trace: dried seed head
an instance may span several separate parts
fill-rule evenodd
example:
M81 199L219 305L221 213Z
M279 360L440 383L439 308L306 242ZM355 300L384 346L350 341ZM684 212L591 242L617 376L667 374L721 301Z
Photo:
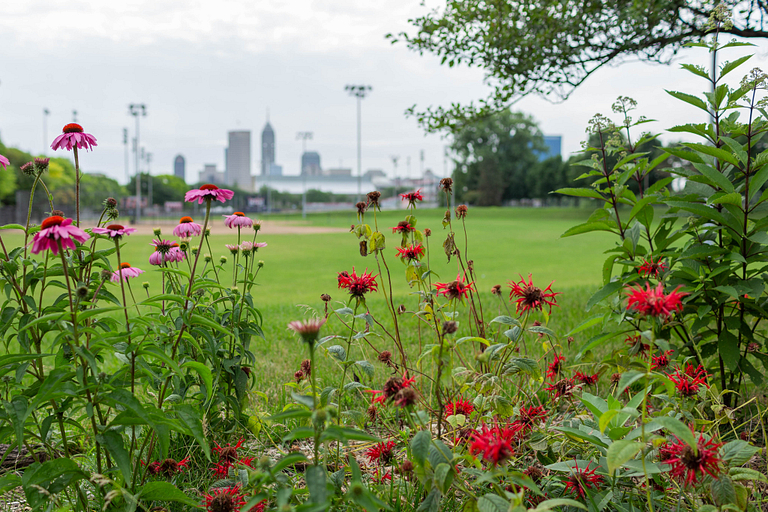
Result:
M442 324L443 335L453 334L454 333L458 330L458 326L457 322L453 321L447 321Z
M328 294L325 293L321 295L321 299L323 302L327 302L331 301L331 296Z

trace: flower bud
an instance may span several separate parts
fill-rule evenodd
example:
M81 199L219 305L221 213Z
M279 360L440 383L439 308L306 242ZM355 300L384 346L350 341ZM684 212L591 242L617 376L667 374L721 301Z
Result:
M205 254L204 257L204 259L206 263L210 263L212 260L212 258L210 254Z
M145 290L149 288L150 284L149 282L144 282L143 281L142 286Z
M161 235L161 228L157 227L155 228L154 228L153 232L155 236L160 237Z
M258 232L261 228L261 221L254 221L253 226L254 231L258 233Z
M85 299L88 295L89 291L87 287L85 286L79 286L76 291L77 296L81 299Z
M100 274L101 280L104 281L110 280L112 274L109 270L103 269Z
M264 266L264 262L263 260L259 260L257 264L258 268L262 268Z
M191 250L192 255L194 255L196 256L198 252L198 248L196 247L192 247Z
M220 262L222 265L227 263L227 257L225 256L221 256L220 258Z
M35 171L33 162L28 162L24 164L20 167L20 169L24 175L33 176L35 175Z

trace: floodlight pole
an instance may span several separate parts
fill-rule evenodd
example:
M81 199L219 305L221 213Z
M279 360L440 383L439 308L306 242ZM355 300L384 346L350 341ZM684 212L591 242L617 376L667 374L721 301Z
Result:
M139 153L140 143L140 116L145 117L146 115L146 104L129 104L129 113L135 117L136 123L136 140L135 155L136 177L136 203L135 222L138 223L140 219L141 211L141 188L140 165L140 157Z
M47 151L48 147L47 126L47 120L50 113L49 108L44 108L43 111L43 150L42 154L45 155Z
M358 202L362 201L362 187L361 183L362 177L361 152L361 100L365 98L368 92L372 90L372 87L367 85L346 85L345 90L352 96L357 97L357 152L358 174Z

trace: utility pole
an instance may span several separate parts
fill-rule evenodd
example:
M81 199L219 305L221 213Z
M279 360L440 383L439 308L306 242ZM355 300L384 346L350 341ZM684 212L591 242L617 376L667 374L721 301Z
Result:
M42 154L45 155L47 150L49 146L47 132L47 120L50 113L49 109L45 108L43 110L43 150Z
M146 108L145 104L129 104L129 113L134 116L136 122L135 153L136 179L136 206L135 221L137 224L140 220L141 212L141 188L140 165L139 151L140 143L140 117L146 117Z
M397 209L398 201L397 203L398 189L398 184L397 171L398 161L400 157L399 155L391 155L390 158L393 164L393 169L394 169L393 173L394 191L395 205L395 209Z
M368 92L372 90L372 87L367 85L346 85L345 90L352 96L357 97L357 149L358 171L358 202L362 201L362 187L361 183L362 179L361 150L361 100L365 98Z
M313 136L313 132L307 131L303 132L297 132L296 139L302 141L302 153L301 166L302 186L303 190L302 195L302 218L305 219L306 217L306 195L307 191L306 186L306 175L305 170L303 164L303 159L306 152L306 141L311 140Z

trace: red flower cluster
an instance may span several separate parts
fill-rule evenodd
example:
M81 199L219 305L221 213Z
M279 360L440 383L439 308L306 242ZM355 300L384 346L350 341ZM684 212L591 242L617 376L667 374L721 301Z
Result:
M450 283L436 283L437 294L445 296L450 300L457 298L468 298L469 291L475 291L472 287L473 283L466 284L466 276L462 276L458 274L456 280Z
M373 394L372 403L377 403L384 404L386 400L391 399L397 400L402 391L410 388L410 386L417 378L408 378L406 373L402 378L398 377L392 377L387 380L382 390L367 390L366 392Z
M718 450L722 443L716 443L711 439L705 440L703 434L699 434L696 450L692 449L688 444L675 437L676 442L672 443L668 442L660 450L660 457L663 462L671 466L670 475L685 485L695 484L699 476L706 474L716 478L720 471L720 459L718 455Z
M628 287L629 299L627 309L633 309L640 314L646 316L660 317L663 319L670 317L676 312L682 311L683 307L681 302L681 298L689 294L682 292L678 292L680 285L668 294L664 293L663 283L659 283L653 290L647 282L646 288L636 287Z
M147 467L148 472L153 475L161 475L165 477L170 477L177 473L181 473L184 469L189 467L189 459L185 458L179 461L169 458L162 461L151 462Z
M576 380L585 385L591 386L596 384L598 380L598 374L589 375L582 372L576 372L574 376Z
M688 363L683 371L678 367L673 374L668 375L670 379L674 382L677 390L682 396L687 397L695 396L698 393L700 384L709 387L706 380L709 375L700 364L695 369L691 363Z
M649 344L643 342L641 335L630 335L625 338L626 343L629 347L629 355L639 355L645 359L647 357L647 353L650 348Z
M570 379L562 379L552 384L545 388L545 390L554 393L554 397L552 398L557 398L569 396L572 392L575 386L574 379L572 378Z
M652 369L657 370L665 368L669 365L669 357L673 352L673 350L668 350L660 354L652 357Z
M585 469L578 468L578 464L573 468L573 472L566 478L565 483L566 490L571 492L575 496L581 499L585 499L587 489L598 489L603 480L602 476L595 474L596 468L590 470L589 467L590 463L588 463Z
M445 412L446 416L458 415L459 414L466 416L468 416L474 411L474 407L472 403L466 400L461 399L457 399L456 401L447 403L445 406Z
M552 281L547 288L543 290L533 285L532 280L532 274L529 274L527 283L521 274L521 280L518 282L508 282L511 288L510 297L512 301L516 296L516 311L520 314L530 310L536 309L541 310L545 304L549 306L550 314L552 306L557 306L555 296L561 292L551 292Z
M420 257L424 255L424 248L421 243L416 244L411 244L405 247L397 247L397 257L402 259L406 259L409 261L416 260L418 261Z
M643 259L643 263L638 267L639 274L645 277L650 277L652 276L658 279L660 273L662 273L667 270L668 267L660 255L658 260L654 262L653 257L650 258L650 261Z
M515 439L518 430L513 425L506 425L502 426L496 425L489 429L487 425L483 424L480 431L476 431L472 433L472 441L469 450L472 455L480 454L485 461L494 465L502 463L511 457L514 453L512 443Z
M554 358L552 362L548 365L548 369L546 373L546 377L555 380L559 376L561 369L563 360L565 362L565 357L554 352Z
M389 465L394 458L394 452L395 442L391 441L384 443L378 443L364 452L370 463L377 463L383 465Z
M237 444L233 446L228 444L222 448L217 442L215 447L211 450L219 455L219 461L213 469L213 473L220 478L224 478L228 476L230 468L237 464L245 465L252 468L254 457L248 457L238 458L238 449L242 447L243 439L240 439Z
M513 423L522 436L531 431L547 417L547 412L543 406L532 406L528 407L520 407L518 417Z
M376 277L366 271L359 276L355 272L354 266L351 273L344 271L338 273L338 288L343 289L348 289L351 296L358 298L363 298L366 293L377 290L378 285L375 281Z
M407 200L409 204L408 207L415 206L416 201L423 201L424 198L420 192L420 188L417 191L408 193L401 194L401 198L403 201Z
M391 228L393 233L407 234L416 229L410 225L407 221L400 221L396 227Z
M239 512L242 506L246 504L245 498L241 493L240 486L226 487L212 489L209 494L205 494L205 507L207 512Z

